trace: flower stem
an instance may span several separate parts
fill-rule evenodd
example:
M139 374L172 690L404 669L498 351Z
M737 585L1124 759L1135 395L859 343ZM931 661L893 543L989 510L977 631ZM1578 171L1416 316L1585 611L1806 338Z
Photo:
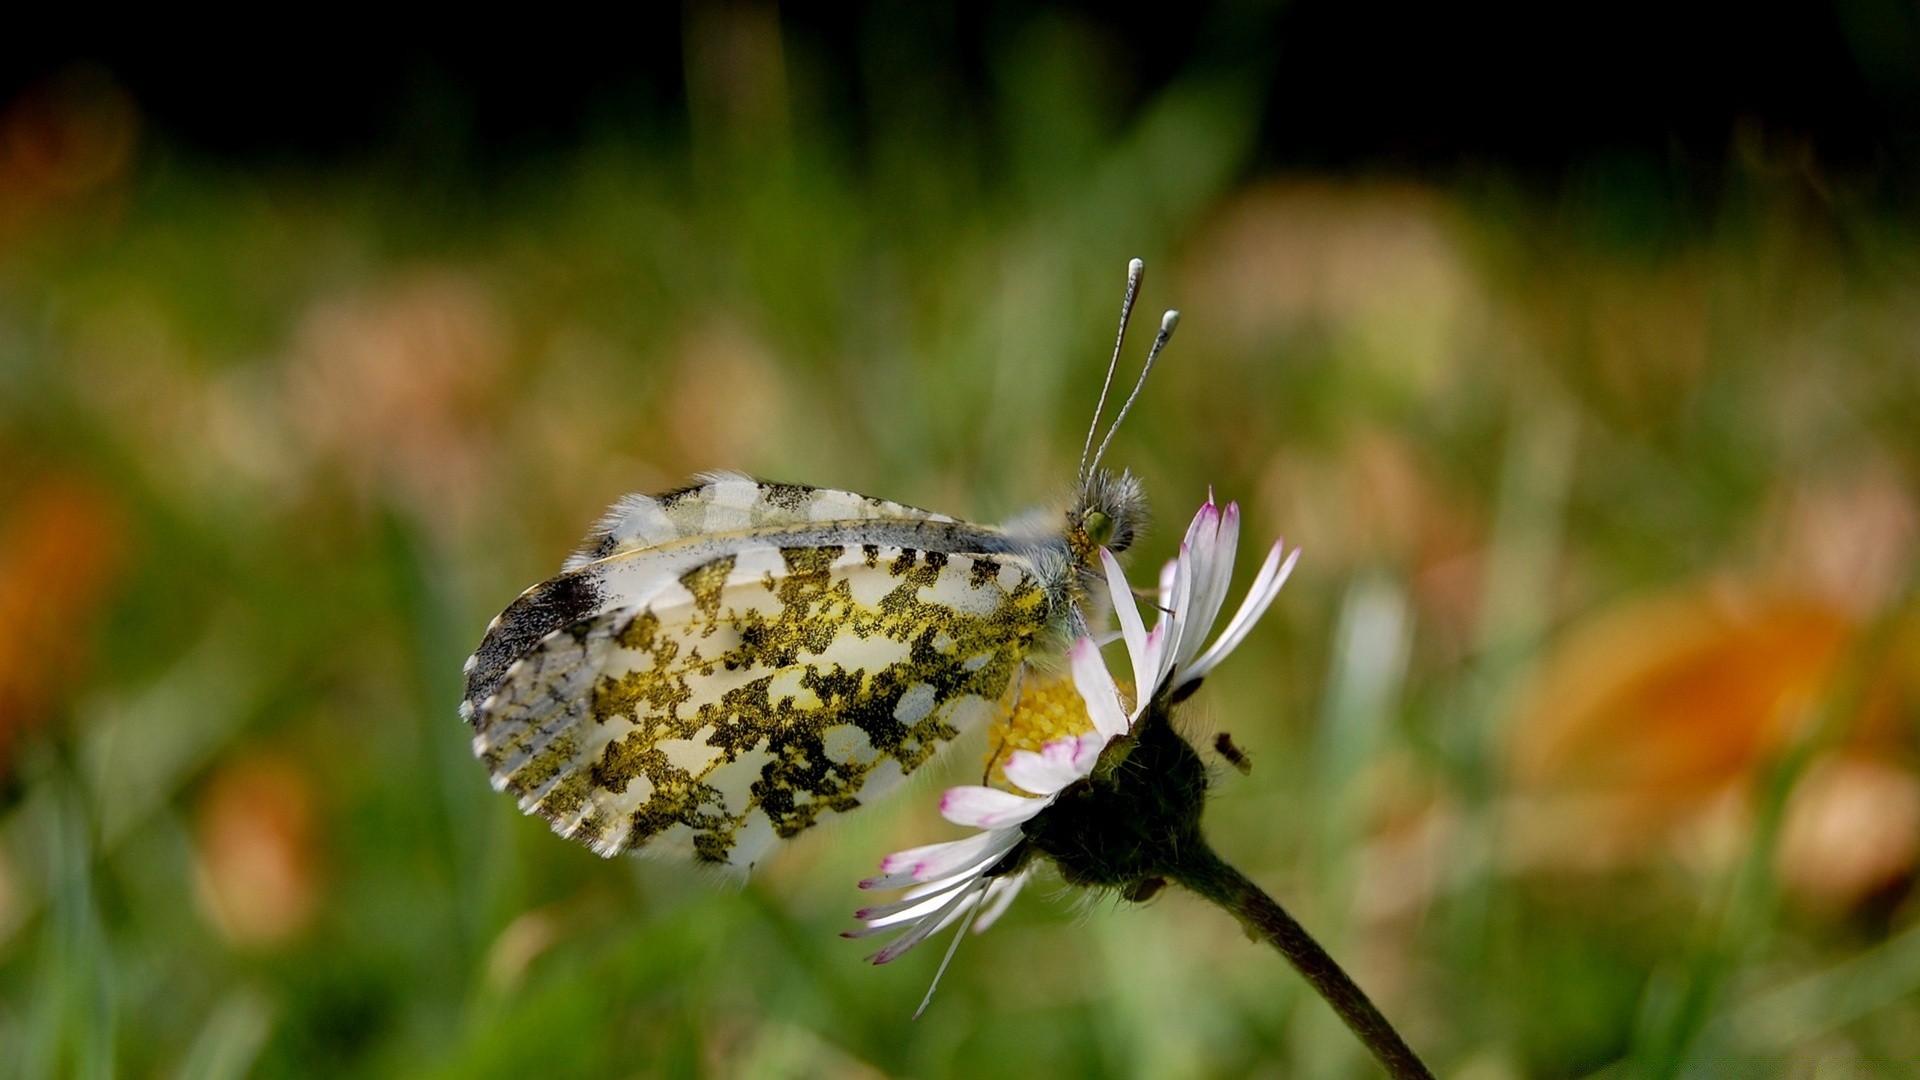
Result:
M1204 843L1188 845L1168 876L1191 891L1229 911L1282 954L1333 1009L1393 1078L1431 1080L1433 1075L1357 984L1284 908L1239 871L1225 862Z

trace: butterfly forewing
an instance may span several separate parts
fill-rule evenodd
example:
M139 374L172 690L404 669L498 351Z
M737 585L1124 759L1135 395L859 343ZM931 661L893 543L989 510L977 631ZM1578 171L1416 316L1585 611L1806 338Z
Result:
M657 547L690 538L708 538L735 532L810 523L892 520L952 521L944 515L851 492L795 484L763 482L735 473L705 473L696 484L657 496L629 495L614 505L589 534L581 549L568 559L563 569L572 570L619 553Z
M643 605L694 567L762 545L804 546L858 541L932 551L992 554L1011 553L1022 546L999 529L962 522L911 507L843 491L765 482L728 474L707 476L701 484L660 496L629 496L616 505L588 536L580 551L567 560L562 573L525 591L494 621L466 667L467 684L460 712L470 722L479 703L498 689L507 668L550 634L612 610Z
M1023 556L1010 553L957 553L881 543L794 543L761 538L657 581L634 600L568 620L503 669L496 689L471 705L476 750L499 786L518 794L522 807L608 855L631 850L685 852L702 861L749 867L771 843L874 798L998 705L1047 622L1052 601Z

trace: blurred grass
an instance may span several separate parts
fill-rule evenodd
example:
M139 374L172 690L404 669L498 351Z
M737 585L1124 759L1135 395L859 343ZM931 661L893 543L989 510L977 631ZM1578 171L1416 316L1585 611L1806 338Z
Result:
M908 1020L937 955L870 970L844 941L857 881L884 851L950 834L929 807L934 780L794 848L744 889L672 865L594 859L490 793L454 714L461 662L493 611L550 570L607 501L718 466L854 489L981 518L1004 517L1060 489L1092 405L1126 258L1148 259L1147 304L1182 307L1182 333L1114 455L1145 476L1163 519L1135 565L1154 565L1209 485L1246 506L1253 539L1284 532L1308 551L1280 606L1204 697L1202 723L1231 732L1255 762L1251 778L1221 770L1215 841L1323 934L1445 1075L1914 1072L1920 1023L1912 887L1920 860L1913 597L1920 239L1908 217L1815 182L1787 147L1752 139L1731 147L1725 189L1705 206L1653 166L1600 162L1550 193L1471 176L1448 183L1249 173L1259 77L1192 76L1130 113L1110 99L1100 40L1072 23L1040 20L991 71L993 136L930 90L874 105L869 151L848 153L777 28L749 11L690 30L688 139L611 137L474 185L381 162L329 172L221 169L127 134L138 108L107 89L15 104L0 124L65 124L67 155L0 162L0 771L0 1075L1361 1075L1360 1057L1295 979L1215 914L1176 896L1133 910L1034 893L960 954L926 1017ZM1783 595L1834 626L1831 649L1782 623L1808 674L1729 663ZM1823 794L1800 781L1824 762L1871 768L1884 784ZM1581 645L1604 619L1639 650ZM1719 614L1683 625L1675 596Z

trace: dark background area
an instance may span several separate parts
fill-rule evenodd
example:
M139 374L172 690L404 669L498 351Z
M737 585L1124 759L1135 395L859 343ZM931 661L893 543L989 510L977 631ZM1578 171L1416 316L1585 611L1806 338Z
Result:
M1432 4L1399 0L1304 0L1294 3L1216 4L1115 13L1102 4L1049 5L1063 16L1098 25L1114 48L1113 93L1121 106L1148 98L1181 71L1244 72L1269 84L1258 163L1323 168L1382 166L1424 173L1489 166L1544 180L1596 158L1627 154L1679 164L1721 162L1739 131L1802 141L1822 167L1873 182L1910 172L1920 137L1920 10L1901 0L1776 3ZM162 139L190 152L239 161L312 164L370 159L424 136L457 149L456 160L485 171L606 133L674 133L685 124L682 10L665 5L633 19L556 13L529 22L395 27L360 18L320 20L238 47L225 35L183 33L175 24L78 21L0 43L0 96L10 97L49 74L81 64L99 65L130 92ZM957 5L931 15L920 4L784 5L780 20L791 45L814 59L829 113L857 149L873 98L899 92L903 79L937 86L965 101L980 97L998 56L1034 10L1031 5Z

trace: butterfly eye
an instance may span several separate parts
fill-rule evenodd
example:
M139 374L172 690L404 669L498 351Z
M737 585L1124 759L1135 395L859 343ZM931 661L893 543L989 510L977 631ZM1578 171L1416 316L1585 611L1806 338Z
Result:
M1098 510L1090 510L1083 520L1083 526L1088 538L1096 547L1107 545L1114 535L1114 520L1109 514Z

